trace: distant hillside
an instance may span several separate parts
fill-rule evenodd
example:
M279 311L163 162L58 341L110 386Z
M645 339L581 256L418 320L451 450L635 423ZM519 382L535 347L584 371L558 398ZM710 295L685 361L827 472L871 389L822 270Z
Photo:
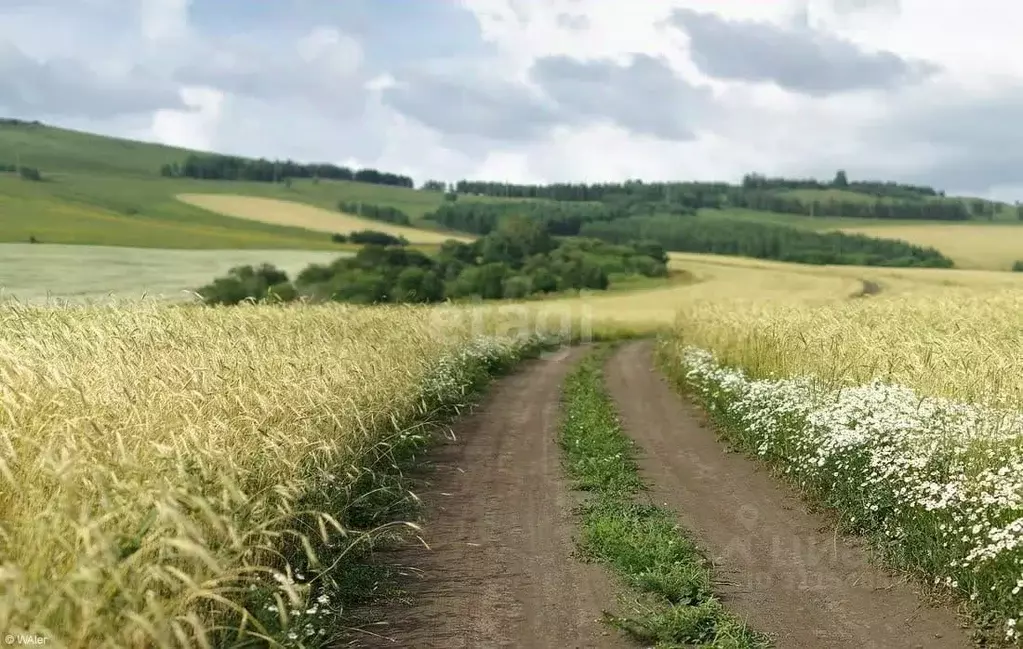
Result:
M0 121L0 164L12 165L18 162L51 173L113 174L127 176L157 176L162 165L182 159L193 152L186 149L86 133L54 127L35 122L4 119Z
M326 209L319 229L330 230L330 214L337 214L339 232L357 215L401 226L485 235L505 215L524 215L543 220L554 235L575 236L585 229L603 232L601 224L616 221L614 237L621 237L623 224L665 227L666 219L720 219L732 224L743 221L821 231L850 230L935 248L973 267L1007 268L1015 259L1014 229L991 230L991 222L1015 226L1023 222L1023 209L1002 203L947 196L939 189L893 182L850 179L841 171L831 180L771 178L752 173L737 182L654 182L558 183L535 185L465 180L450 184L430 179L416 189L412 178L383 170L351 169L339 165L245 158L84 133L37 123L0 119L0 242L40 242L171 248L266 248L343 249L325 231L280 225L289 220L266 214L243 217L201 209L177 199L181 196L225 194L302 203ZM943 229L944 237L928 230L939 222L951 228L977 227L978 233ZM717 236L732 229L754 232L740 223L711 231ZM823 242L785 231L785 241ZM1000 244L999 254L990 256L991 242Z
M701 210L747 210L760 213L815 217L841 217L860 220L897 221L988 221L1023 220L1023 208L972 198L946 197L945 192L931 187L872 180L849 180L844 171L839 171L833 180L771 178L757 174L748 174L737 184L722 182L646 182L639 180L611 183L554 183L546 185L526 185L492 181L460 181L455 185L458 193L507 198L543 198L568 202L595 202L632 211L635 216L646 214L694 214Z
M412 226L439 229L421 217L439 208L445 199L442 186L429 191L412 189L410 177L367 169L353 170L338 166L267 161L208 153L63 129L35 122L0 119L0 242L32 242L188 249L231 249L272 248L336 250L351 247L337 244L324 232L220 214L177 200L179 195L227 194L275 199L312 205L337 213L339 231L351 220L340 209L342 203L370 213L376 208L394 208L408 215ZM16 172L38 169L39 177ZM499 201L490 198L462 200Z

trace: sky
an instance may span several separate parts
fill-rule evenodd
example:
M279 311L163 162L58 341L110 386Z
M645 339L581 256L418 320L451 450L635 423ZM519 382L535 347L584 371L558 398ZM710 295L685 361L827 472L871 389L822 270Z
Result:
M1002 0L566 0L0 0L0 116L34 119L70 128L233 154L372 167L425 180L485 179L527 183L644 180L738 180L747 172L828 179L840 168L852 178L924 183L955 193L1011 200L1023 199L1023 61L1017 30L1023 22L1023 5Z

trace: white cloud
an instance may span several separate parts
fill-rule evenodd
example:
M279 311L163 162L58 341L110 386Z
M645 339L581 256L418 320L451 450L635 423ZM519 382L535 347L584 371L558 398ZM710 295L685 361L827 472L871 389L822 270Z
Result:
M151 131L153 138L157 141L165 144L201 150L211 150L215 148L217 131L223 115L224 94L217 89L204 87L183 87L180 92L183 103L188 106L188 110L179 110L167 109L157 111L153 117Z
M192 0L138 0L140 4L139 9L141 30L144 38L152 45L164 45L184 37L188 32L188 10Z
M358 163L425 178L491 177L520 181L601 180L631 177L733 179L745 172L829 176L841 166L855 176L899 178L977 193L1017 191L1023 184L1023 142L1013 134L1023 103L1023 59L1015 55L1016 27L1023 19L1023 6L996 0L710 0L457 0L479 23L478 39L449 30L453 2L416 12L417 28L387 40L400 14L389 3L349 0L342 4L302 0L300 11L274 4L224 3L214 0L9 0L0 5L0 65L7 64L0 86L0 112L34 113L116 134L137 134L137 114L150 124L146 137L168 143L245 154ZM898 61L925 61L940 72L908 82L871 83L868 77L879 68L857 67L856 57L878 62L878 52L890 52L886 70L904 71ZM727 28L718 39L699 43L670 20L676 9L686 9ZM775 45L804 47L802 56L741 58L757 34L789 34ZM708 64L708 47L719 45L737 58ZM822 55L837 52L845 56L843 69ZM845 84L829 76L829 67L847 72ZM812 50L806 41L831 48Z

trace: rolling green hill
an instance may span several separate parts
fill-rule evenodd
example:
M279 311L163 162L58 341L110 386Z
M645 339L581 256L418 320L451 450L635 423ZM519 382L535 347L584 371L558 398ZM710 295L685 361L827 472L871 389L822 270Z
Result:
M414 228L444 231L441 226L423 218L445 203L441 192L353 181L296 179L285 182L247 182L162 176L161 167L181 162L198 151L84 133L40 124L0 120L0 169L18 165L40 169L43 181L26 180L15 173L0 173L0 242L23 243L32 240L45 243L179 249L272 249L345 250L348 246L333 243L328 233L336 219L339 233L363 223L337 211L340 202L393 207L407 214ZM701 217L776 223L817 230L845 230L932 246L948 253L962 267L1007 269L1016 258L1023 257L1023 231L1014 206L971 199L920 196L920 202L963 200L973 214L969 221L937 221L804 215L735 208L698 210ZM262 203L259 215L242 218L237 210L214 211L199 206L219 203L215 200L193 200L200 195L228 195L299 203L326 210L314 218L306 211L304 220L267 212L284 203ZM866 193L832 188L828 189L778 189L774 193L807 202L875 202L879 199ZM520 198L498 192L468 190L458 196L459 203L549 200ZM436 241L437 235L420 237L422 241ZM187 204L178 197L193 196Z
M230 194L286 200L320 207L337 214L340 229L346 220L336 209L340 201L373 203L395 207L410 215L415 226L439 229L420 218L440 205L444 198L441 193L357 182L297 180L287 183L213 181L160 177L160 166L180 161L195 151L84 133L42 125L0 120L0 165L39 168L44 181L27 181L15 173L0 173L0 242L27 242L31 238L44 243L193 249L343 249L322 232L222 215L179 201L179 194ZM496 201L501 199L466 197L470 200Z
M80 173L96 175L139 176L157 176L161 165L181 159L191 152L185 149L110 137L75 131L34 123L0 120L0 162L14 164L20 156L21 164L38 168L49 174Z

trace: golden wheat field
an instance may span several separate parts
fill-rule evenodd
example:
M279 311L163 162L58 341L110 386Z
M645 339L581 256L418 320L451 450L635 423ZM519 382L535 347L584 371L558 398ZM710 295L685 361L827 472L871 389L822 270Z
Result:
M813 373L839 382L881 377L934 393L965 399L1017 403L1023 393L1023 356L1017 338L1023 327L1023 283L1006 273L810 267L693 255L674 255L672 265L692 272L694 282L636 291L513 304L454 307L251 306L223 308L132 303L115 306L52 306L0 305L0 621L0 627L50 635L57 647L201 645L215 623L238 609L253 581L273 570L287 572L286 548L308 549L338 528L322 495L344 493L359 476L366 449L388 434L428 417L424 393L458 387L451 377L496 335L537 331L599 333L674 331L680 340L719 352L725 360L759 371L795 375ZM878 283L881 293L857 298L865 279ZM299 603L312 592L284 579Z
M331 233L347 234L351 232L370 229L404 237L412 244L437 244L449 239L470 240L464 237L410 227L399 226L289 201L234 195L183 194L178 199L191 205L232 217Z
M432 316L441 312L395 307L357 309L339 306L208 308L143 304L115 306L40 307L6 304L0 310L0 629L51 637L53 646L88 647L201 646L213 622L244 600L244 586L272 569L284 572L283 549L302 548L339 527L321 498L343 493L359 475L361 457L386 434L429 417L429 394L463 388L455 379L479 335L492 328L485 314L472 320Z
M930 223L921 225L887 225L847 228L842 228L842 232L863 234L868 236L902 240L919 245L933 247L952 259L957 267L965 269L1009 270L1015 261L1023 259L1023 228L1011 225L957 224L939 224Z
M673 267L704 268L721 280L730 273L737 281L721 284L709 283L706 294L677 302L675 333L687 342L720 353L723 360L758 372L789 376L811 374L839 383L860 383L879 378L913 387L921 392L969 401L1017 405L1023 402L1023 349L1019 344L1019 332L1023 330L1023 277L1010 273L937 269L897 269L850 267L796 267L778 262L672 255ZM872 281L880 291L876 295L854 298L832 292L828 298L824 278L853 282ZM777 284L780 297L755 289L754 276L763 285ZM789 292L780 287L795 287L794 275L804 275L805 289Z

